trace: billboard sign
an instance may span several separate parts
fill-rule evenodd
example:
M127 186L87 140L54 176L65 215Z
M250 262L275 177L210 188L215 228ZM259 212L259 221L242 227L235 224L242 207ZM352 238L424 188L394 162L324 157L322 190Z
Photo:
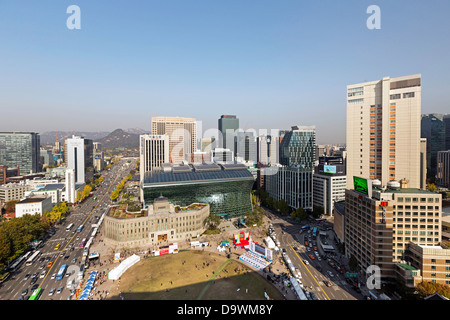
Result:
M336 174L336 166L328 165L324 165L324 170L323 168L324 173L327 173Z
M362 178L354 176L353 178L354 182L354 190L364 194L367 195L368 195L368 186L367 179Z

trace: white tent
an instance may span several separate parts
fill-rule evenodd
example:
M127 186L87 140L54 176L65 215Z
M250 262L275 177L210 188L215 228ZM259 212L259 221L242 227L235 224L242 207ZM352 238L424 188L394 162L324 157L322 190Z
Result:
M264 239L264 241L268 247L269 249L273 249L275 248L275 244L273 240L269 237L268 237Z
M116 280L119 279L124 272L140 260L139 256L135 254L133 254L133 255L129 257L122 262L121 261L120 265L115 268L108 273L108 279Z

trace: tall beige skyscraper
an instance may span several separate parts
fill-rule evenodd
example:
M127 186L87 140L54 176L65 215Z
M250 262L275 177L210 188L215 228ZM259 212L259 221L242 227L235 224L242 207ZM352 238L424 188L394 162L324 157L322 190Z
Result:
M380 80L356 84L347 86L347 188L353 189L353 176L380 180L383 186L386 186L388 181L406 178L410 188L420 188L420 180L421 95L421 74L393 78L387 77Z
M197 127L195 118L169 117L152 117L152 135L169 135L169 158L171 163L178 164L185 160L186 160L186 154L190 154L196 151L197 147Z

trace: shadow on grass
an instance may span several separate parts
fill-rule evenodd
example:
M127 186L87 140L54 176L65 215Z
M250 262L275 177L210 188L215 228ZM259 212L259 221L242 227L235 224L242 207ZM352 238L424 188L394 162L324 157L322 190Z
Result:
M198 251L185 251L177 254L143 259L124 273L120 280L120 284L117 282L113 283L113 290L111 290L109 299L114 300L171 300L265 300L264 291L275 300L283 300L284 298L280 291L270 282L260 274L254 271L246 265L234 259L229 259L224 256L214 253Z

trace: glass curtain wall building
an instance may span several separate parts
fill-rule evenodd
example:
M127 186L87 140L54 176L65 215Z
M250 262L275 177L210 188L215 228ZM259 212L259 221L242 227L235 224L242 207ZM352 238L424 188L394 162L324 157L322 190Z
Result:
M301 207L305 209L313 209L313 174L315 154L315 127L293 126L291 131L286 132L280 143L279 152L279 157L280 165L272 167L277 169L275 174L265 175L265 187L270 196L276 201L284 199L292 209L297 209Z
M146 206L153 204L153 201L161 195L170 199L173 204L183 206L189 205L193 203L206 203L210 205L210 212L219 215L226 215L231 218L244 215L247 211L252 209L251 200L251 192L254 182L254 177L244 165L240 164L191 164L189 165L174 166L169 170L155 170L145 175L141 185L144 204Z
M0 165L5 165L11 168L16 168L19 166L20 175L39 172L41 168L39 164L40 156L40 137L38 133L28 132L0 132Z

